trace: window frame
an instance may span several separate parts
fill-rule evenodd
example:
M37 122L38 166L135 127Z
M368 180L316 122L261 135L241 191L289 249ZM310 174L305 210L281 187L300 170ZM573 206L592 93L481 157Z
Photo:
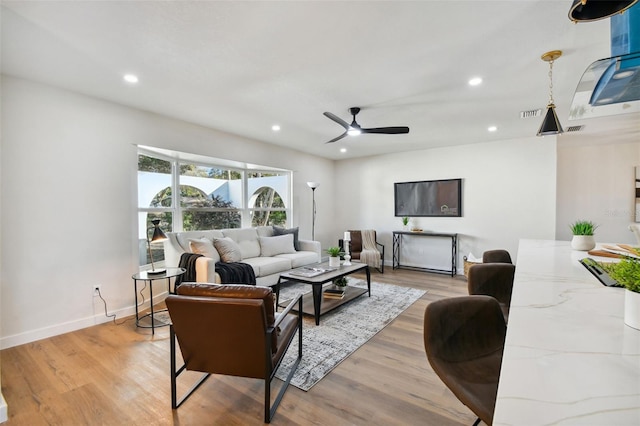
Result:
M137 206L137 214L139 219L141 213L151 214L159 214L167 212L172 213L172 229L162 229L166 232L180 232L184 231L183 216L184 212L237 212L240 216L240 227L252 227L252 212L257 211L282 211L286 213L285 227L291 227L293 215L293 171L235 162L227 160L188 154L179 152L156 149L149 147L138 146L136 158L141 155L171 162L171 207L145 207ZM241 176L241 207L227 208L215 207L190 208L181 206L180 197L180 165L194 165L200 167L213 168L238 172ZM256 173L275 174L285 177L286 181L287 194L282 194L277 191L285 207L267 208L262 207L258 208L248 206L254 193L249 194L249 175ZM141 236L146 230L139 229L137 234ZM142 223L138 218L138 229Z

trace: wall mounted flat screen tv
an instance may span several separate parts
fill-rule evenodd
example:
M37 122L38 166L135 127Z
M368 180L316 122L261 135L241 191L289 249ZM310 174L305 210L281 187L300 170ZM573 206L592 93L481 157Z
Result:
M394 183L395 216L400 217L406 216L421 217L462 217L462 179L449 179L445 180L438 180L407 182Z

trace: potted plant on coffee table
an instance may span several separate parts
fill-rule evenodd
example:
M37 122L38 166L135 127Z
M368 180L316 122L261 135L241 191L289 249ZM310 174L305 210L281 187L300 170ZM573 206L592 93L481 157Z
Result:
M603 269L616 281L625 288L624 320L625 324L633 328L640 330L640 249L636 248L629 248L631 256L626 256L620 262L602 263Z
M596 246L594 235L595 229L599 226L590 221L579 220L570 225L573 236L571 242L571 246L574 250L587 251L592 249Z
M329 255L329 266L332 267L339 267L340 265L340 256L344 254L340 247L336 246L332 246L334 247L329 247L326 251Z
M346 287L348 283L348 281L346 277L341 277L334 280L333 281L334 286L340 289L344 290L344 287Z

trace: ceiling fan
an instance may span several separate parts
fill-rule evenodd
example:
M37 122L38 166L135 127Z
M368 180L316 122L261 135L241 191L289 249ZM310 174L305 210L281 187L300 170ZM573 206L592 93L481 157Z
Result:
M369 133L370 134L404 134L409 133L409 128L405 126L393 127L367 128L362 128L356 121L356 116L360 111L360 107L353 107L349 109L353 119L352 123L350 124L330 112L324 112L323 114L343 127L344 127L345 131L343 134L325 143L333 143L343 138L348 135L352 136L356 135Z

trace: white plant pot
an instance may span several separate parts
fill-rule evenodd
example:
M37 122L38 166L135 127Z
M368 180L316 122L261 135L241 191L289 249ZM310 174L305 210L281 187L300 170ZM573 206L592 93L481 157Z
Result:
M630 327L640 330L640 293L635 292L625 289L625 297L624 320L625 324Z
M340 257L329 257L329 266L332 267L339 267L340 265Z
M590 235L574 235L571 241L571 245L572 249L576 250L585 251L592 250L596 245L594 236Z

